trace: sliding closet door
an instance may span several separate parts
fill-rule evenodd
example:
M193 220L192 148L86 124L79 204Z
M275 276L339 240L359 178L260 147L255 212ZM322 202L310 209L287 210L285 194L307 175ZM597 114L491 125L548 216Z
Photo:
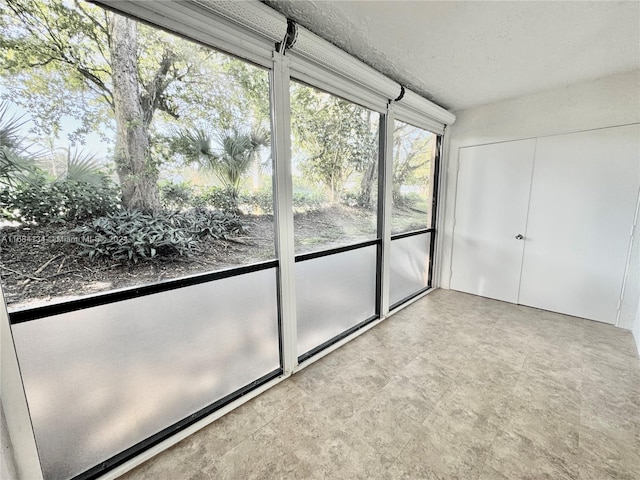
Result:
M622 285L640 177L640 126L632 125L543 138L538 139L532 185L519 303L608 323L615 323L617 307Z
M532 167L536 140L524 140L481 146L468 147L460 149L452 267L451 289L515 303L517 302L521 268Z

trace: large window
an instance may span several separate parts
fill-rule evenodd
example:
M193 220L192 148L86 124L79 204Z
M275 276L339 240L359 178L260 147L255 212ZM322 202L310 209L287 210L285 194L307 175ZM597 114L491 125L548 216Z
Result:
M392 234L396 234L430 227L432 215L434 161L437 136L430 132L400 121L396 120L394 124L393 147L392 208Z
M387 124L386 107L396 95L393 83L364 68L354 75L315 68L313 39L302 39L290 54L272 50L279 23L274 19L267 30L242 28L237 20L252 8L232 2L106 2L115 12L82 0L1 0L0 9L0 281L8 309L11 349L22 385L14 385L34 434L38 464L47 480L96 478L210 415L295 370L299 365L429 288L433 270L435 185L439 136L401 121ZM389 118L418 119L409 98L402 99L410 109L391 105ZM291 33L292 25L282 18L282 37ZM225 15L236 7L238 18Z
M291 100L293 199L296 253L315 251L377 238L379 114L340 98L296 82L291 82Z
M363 323L375 318L378 312L379 282L378 184L379 144L379 114L335 96L292 81L291 90L291 101L293 197L296 262L296 289L299 359L303 360Z
M1 224L0 274L44 479L92 478L191 424L230 401L282 374L278 301L278 275L274 236L269 77L267 70L85 2L9 0L0 7L0 83L0 178Z
M39 453L46 479L64 480L83 474L96 465L108 466L117 465L117 455L130 456L163 437L163 430L177 431L217 408L219 404L239 395L246 386L278 375L280 365L276 276L274 267L218 280L50 316L39 320L14 324L12 328Z
M0 128L3 140L2 168L0 172L1 232L0 272L9 309L20 309L130 286L136 286L275 258L268 71L248 63L83 2L10 2L2 8L0 33L6 46L0 54Z
M434 193L437 145L438 138L435 134L403 122L395 120L394 124L393 137L392 182L392 237L390 253L390 305L395 307L430 287L432 282L433 265L434 229Z

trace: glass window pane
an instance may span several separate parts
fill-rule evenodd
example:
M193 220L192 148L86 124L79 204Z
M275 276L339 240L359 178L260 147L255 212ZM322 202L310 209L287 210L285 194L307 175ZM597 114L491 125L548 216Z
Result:
M296 253L315 251L377 238L377 201L379 114L342 99L296 82L291 82L291 91L293 199Z
M148 283L275 258L273 208L268 71L243 61L83 1L75 2L21 2L19 17L11 8L0 9L0 39L4 44L0 74L0 130L9 134L10 163L0 171L0 268L5 294L11 310L118 288Z
M392 213L392 234L427 228L431 226L433 185L433 167L437 136L430 132L396 120L394 123L392 197L393 204Z
M276 268L270 268L252 273L17 324L12 327L42 465L47 479L64 479L77 475L280 367L276 282Z
M390 297L390 306L395 304L428 286L429 282L429 269L431 233L426 233L402 238L391 241L391 247Z
M377 248L375 245L317 258L296 263L296 292L297 314L298 356L303 354L375 315L376 295L376 280Z

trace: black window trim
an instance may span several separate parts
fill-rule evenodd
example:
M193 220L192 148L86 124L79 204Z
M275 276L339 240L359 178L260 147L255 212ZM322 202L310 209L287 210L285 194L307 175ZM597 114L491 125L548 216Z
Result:
M10 325L41 319L52 316L71 312L159 293L246 274L277 267L279 266L279 260L269 260L263 262L193 275L149 284L124 288L91 295L72 300L9 312Z

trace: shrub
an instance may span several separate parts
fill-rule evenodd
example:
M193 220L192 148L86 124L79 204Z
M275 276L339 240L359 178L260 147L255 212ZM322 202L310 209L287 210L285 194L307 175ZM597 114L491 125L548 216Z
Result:
M101 176L98 184L79 181L67 180L51 181L44 173L40 172L30 176L27 181L15 187L4 188L0 197L3 209L16 212L16 217L25 222L34 222L40 224L61 223L84 220L90 218L106 215L117 211L119 207L119 191L117 187L106 175Z
M91 258L98 258L103 257L115 260L127 260L136 263L141 259L172 255L183 255L191 252L197 245L197 241L180 227L173 225L170 220L163 214L151 214L136 210L125 210L97 218L84 225L76 228L71 232L80 235L79 245L83 248L82 253L87 255Z
M0 188L0 216L2 219L11 220L9 221L19 220L14 210L11 206L11 190L9 187Z
M92 258L109 258L115 260L124 260L136 263L140 260L179 255L187 255L197 250L199 241L210 239L226 239L231 235L245 232L236 215L199 208L181 212L165 213L147 213L137 210L125 210L94 219L90 222L71 231L80 236L79 244L82 248L82 253Z
M240 202L247 205L252 212L273 215L273 192L270 190L262 190L250 193L242 196ZM327 201L325 196L314 192L300 191L293 192L293 208L295 212L300 213L318 210L324 206Z
M405 194L400 194L394 195L393 200L395 205L399 207L410 208L416 207L414 206L421 201L420 195L416 193L409 193Z
M253 192L243 196L242 202L246 204L253 213L272 215L273 213L273 192L270 190L262 190Z
M361 193L346 192L341 195L340 201L343 205L351 207L367 208L371 207L368 201Z
M320 210L327 202L326 197L322 194L313 192L299 191L297 192L293 192L293 203L294 211L299 212L306 212Z
M176 209L181 209L190 206L194 195L193 187L188 183L175 183L169 182L160 185L160 196L162 204L165 208Z
M204 189L200 194L195 196L192 203L194 207L211 207L216 208L222 211L235 214L239 213L238 205L239 201L238 196L235 190L231 188L209 187L211 188Z
M234 214L199 207L183 212L178 212L171 214L167 217L171 224L183 230L199 240L210 239L228 239L231 235L235 235L245 233L245 229L240 222L238 216Z

